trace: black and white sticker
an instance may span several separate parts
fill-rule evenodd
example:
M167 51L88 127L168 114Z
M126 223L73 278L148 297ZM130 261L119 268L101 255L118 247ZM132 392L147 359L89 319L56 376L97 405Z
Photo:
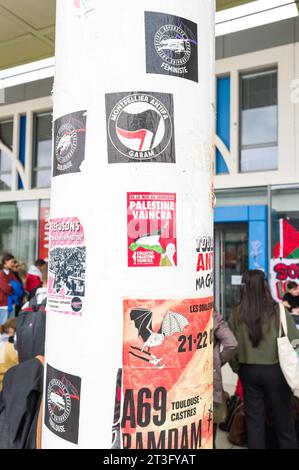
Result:
M80 404L81 378L58 370L52 367L48 363L47 367L46 390L45 425L55 434L63 439L78 445L79 424Z
M80 168L82 163L85 158L86 123L86 111L79 111L63 116L55 121L54 126L54 151L53 174L54 177L58 175L81 172Z
M198 82L198 36L197 25L193 22L189 20L168 14L155 12L145 12L145 30L146 52L146 73L161 74L175 76Z

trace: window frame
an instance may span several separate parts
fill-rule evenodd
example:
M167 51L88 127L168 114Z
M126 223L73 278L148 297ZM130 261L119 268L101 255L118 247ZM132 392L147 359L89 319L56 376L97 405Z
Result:
M50 177L52 170L52 152L51 154L50 163L50 167L41 167L37 166L37 146L38 142L37 137L37 123L38 117L49 115L52 115L52 124L53 122L53 109L46 110L33 112L33 119L32 142L32 160L31 183L31 189L40 190L46 189L50 189L51 186L47 187L37 187L37 175L38 171L50 170ZM53 140L53 136L51 133L51 141Z
M1 193L3 191L8 191L12 190L13 178L13 163L11 159L10 158L11 167L10 171L2 171L1 166L1 161L3 150L2 151L0 147L0 182L2 178L2 175L10 175L11 177L11 184L9 188L5 189L0 189ZM13 116L1 119L0 120L0 125L3 124L11 123L12 125L12 142L10 150L13 151L14 128L14 120ZM0 137L1 143L2 141ZM5 146L4 142L3 143Z
M238 150L238 173L241 174L259 173L268 172L279 171L279 155L278 153L277 168L273 169L257 169L242 171L242 151L244 150L259 149L276 148L279 150L279 67L277 63L276 64L270 65L266 67L262 67L239 71L239 115ZM242 141L243 121L242 117L243 107L243 95L242 97L243 89L243 80L244 76L252 74L258 75L269 72L276 72L277 78L277 108L276 112L277 122L277 138L276 142L263 143L259 144L254 144L242 146Z

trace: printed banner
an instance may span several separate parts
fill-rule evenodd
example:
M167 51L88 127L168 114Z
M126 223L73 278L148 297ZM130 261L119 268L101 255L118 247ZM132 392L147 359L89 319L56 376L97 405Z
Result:
M146 72L149 73L170 75L187 79L198 82L198 46L197 25L193 22L183 18L167 14L154 12L145 12L145 31L146 53Z
M175 163L174 124L173 97L171 94L148 92L129 92L125 93L114 93L106 95L107 131L108 149L108 163L140 162L156 162Z
M127 213L128 235L128 267L156 267L177 266L176 214L176 194L170 193L127 193Z
M49 222L50 212L50 207L48 206L43 206L45 207L40 207L39 220L39 252L38 257L41 259L48 260L49 246L49 242L50 226Z
M213 267L214 265L214 244L213 237L209 236L199 236L196 240L196 252L197 256L196 271L196 290L201 290L207 288L213 287L214 277Z
M271 288L273 298L278 302L281 302L286 291L288 282L292 281L299 284L299 259L272 259L270 264Z
M62 219L54 219L50 220L50 225L51 229L50 234L49 273L47 310L66 314L77 315L82 315L83 303L85 291L86 251L83 228L78 218L66 218Z
M85 158L86 119L86 111L79 111L64 116L54 121L54 150L53 177L64 174L77 173L81 171L80 167Z
M213 426L212 421L213 389L213 323L212 319L213 297L201 299L175 300L124 300L123 386L122 429L123 449L203 449L212 447Z
M45 425L55 434L63 439L78 445L79 424L80 404L81 378L58 370L47 364L45 412Z

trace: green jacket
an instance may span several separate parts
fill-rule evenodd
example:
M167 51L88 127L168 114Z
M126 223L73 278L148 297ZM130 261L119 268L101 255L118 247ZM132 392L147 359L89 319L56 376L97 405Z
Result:
M234 371L237 372L240 364L252 364L271 365L279 363L277 340L279 333L279 308L277 308L277 313L265 321L263 325L263 337L258 347L253 347L250 340L247 327L244 322L240 322L240 308L238 305L232 312L229 318L228 323L238 342L238 352L235 360L233 360L230 364ZM292 341L299 338L299 333L293 320L289 313L286 310L286 316L288 331L288 338Z

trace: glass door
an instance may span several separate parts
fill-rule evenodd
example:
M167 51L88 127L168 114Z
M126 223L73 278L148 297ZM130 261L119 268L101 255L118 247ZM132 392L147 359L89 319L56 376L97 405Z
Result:
M248 224L240 224L228 223L215 226L215 300L216 308L221 312L225 319L227 319L232 310L240 302L240 294L241 278L243 273L248 267Z

